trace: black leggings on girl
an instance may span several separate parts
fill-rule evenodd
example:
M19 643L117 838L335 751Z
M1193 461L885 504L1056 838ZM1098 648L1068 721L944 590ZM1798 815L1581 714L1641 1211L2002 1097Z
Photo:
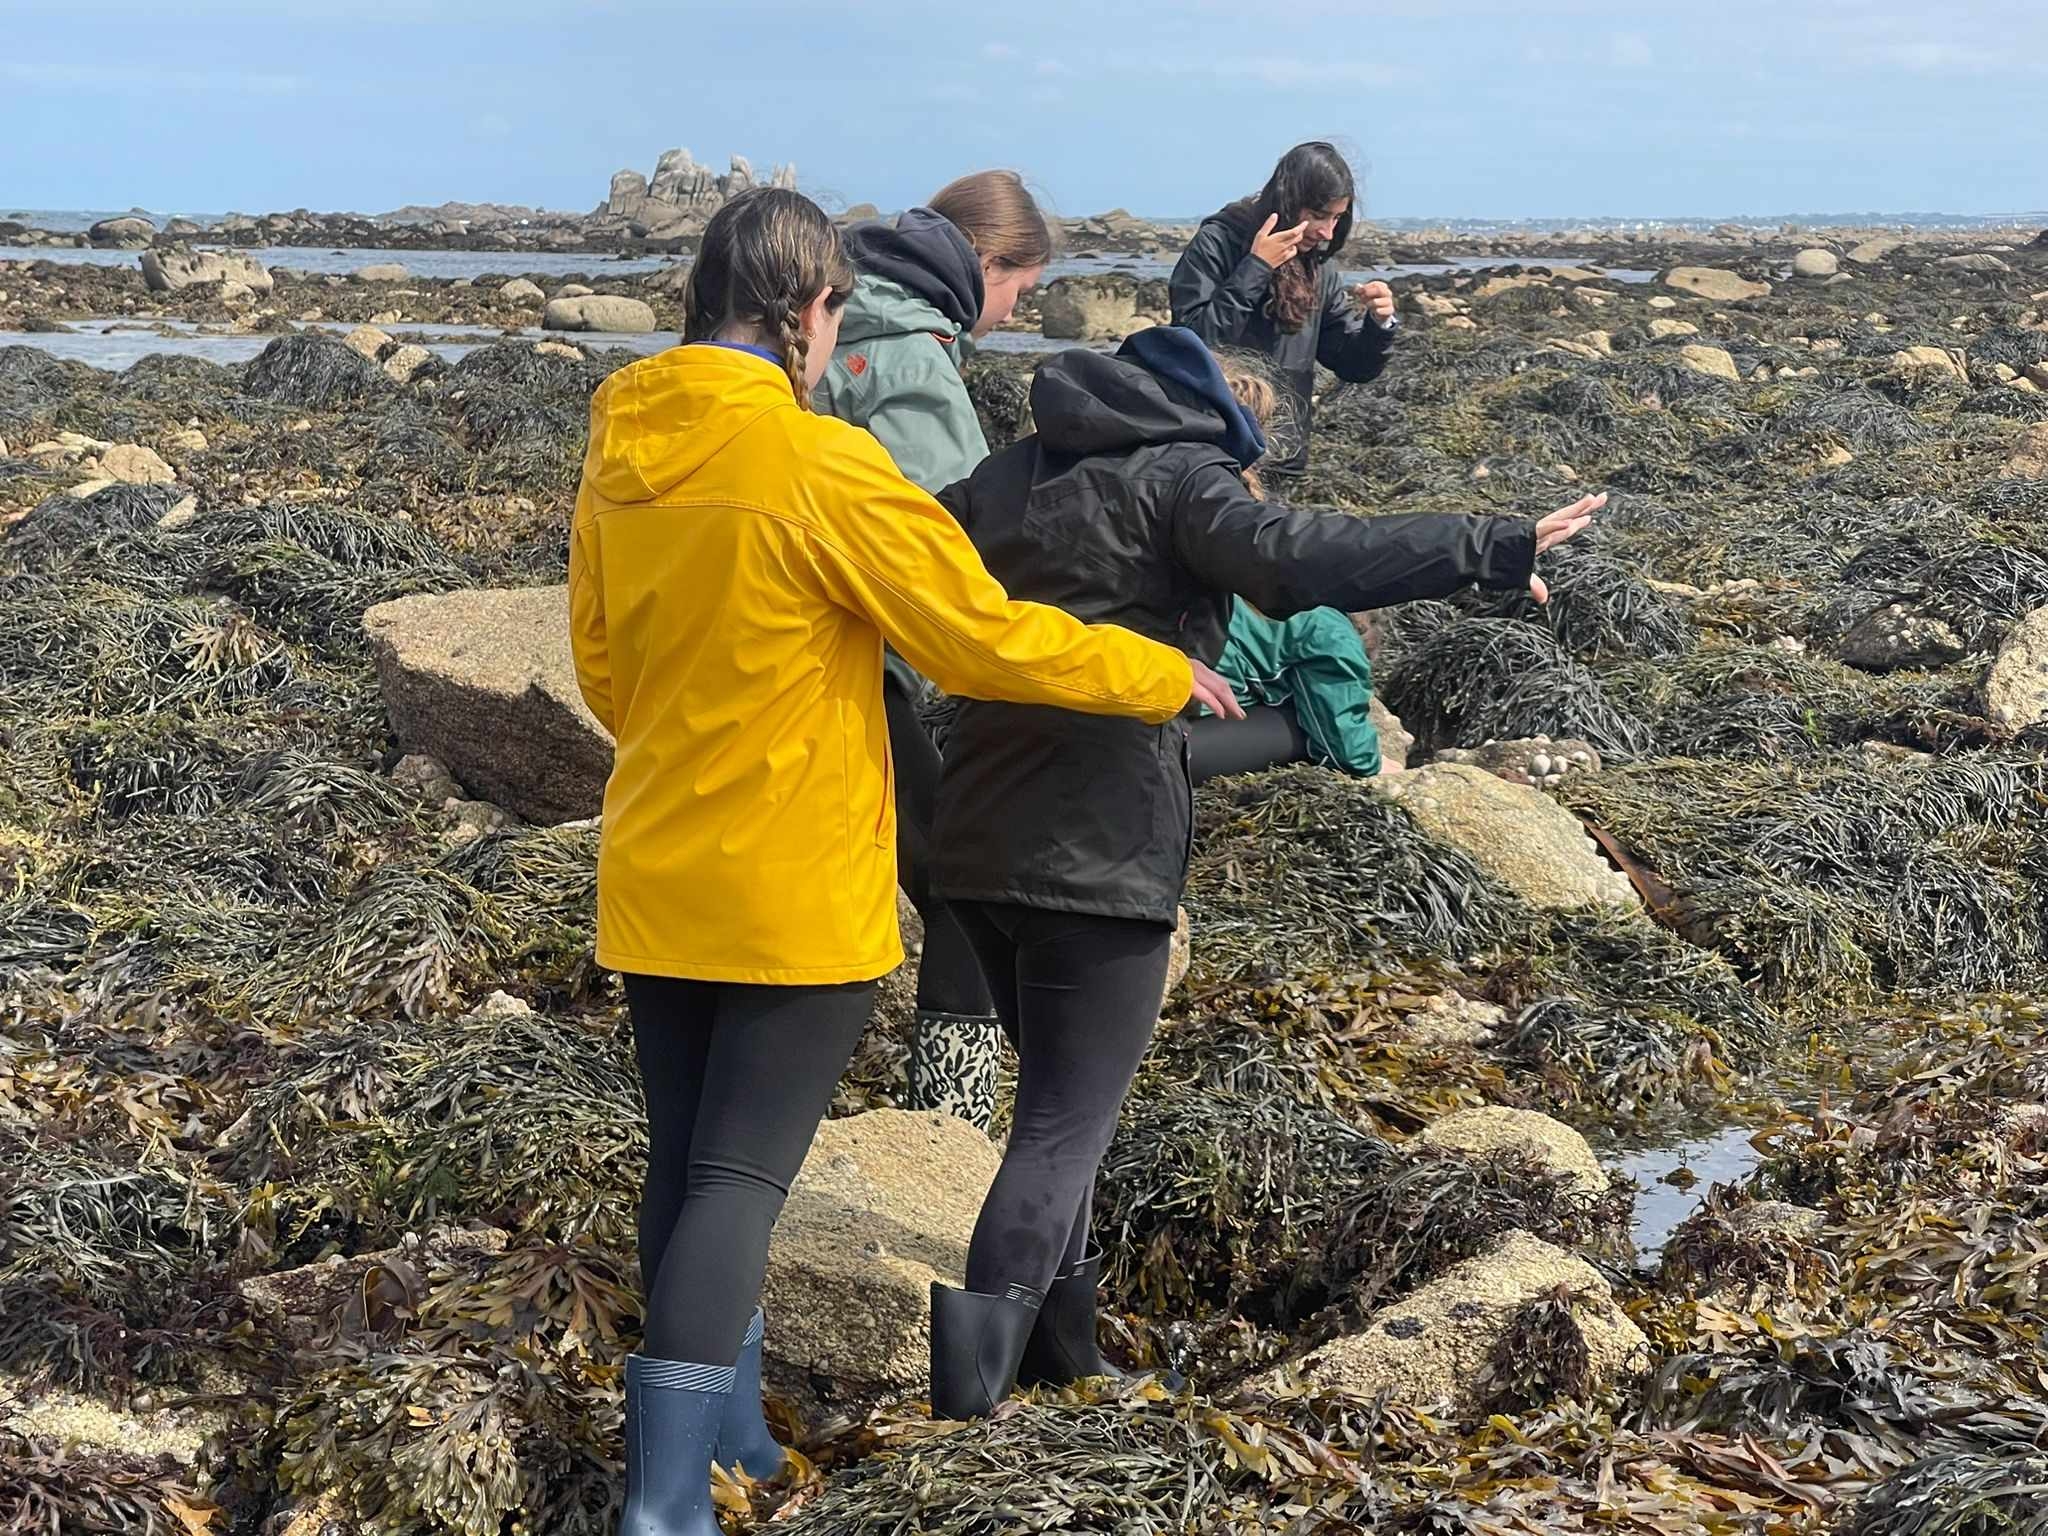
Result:
M876 986L754 986L626 975L625 984L647 1104L650 1155L639 1223L639 1253L647 1296L645 1352L655 1358L713 1365L733 1364L757 1300L773 1225L868 1019Z
M915 702L891 679L884 688L885 709L896 782L898 881L923 921L925 933L917 980L916 1005L920 1010L984 1019L994 1011L976 954L949 907L932 889L929 839L943 759L918 718Z
M1005 1030L1017 1048L1020 1060L1012 1128L1000 1170L983 1205L969 1249L965 1280L968 1291L998 1295L1011 1283L1043 1290L1057 1271L1086 1252L1093 1178L1115 1132L1122 1102L1157 1022L1173 930L1157 923L987 903L960 903L955 911L978 952Z

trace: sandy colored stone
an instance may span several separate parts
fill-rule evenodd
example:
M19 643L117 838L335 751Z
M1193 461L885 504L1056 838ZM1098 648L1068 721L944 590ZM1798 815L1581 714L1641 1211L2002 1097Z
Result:
M1841 260L1833 251L1815 248L1800 251L1794 258L1793 269L1795 275L1802 278L1816 279L1834 277L1841 270Z
M1950 353L1942 348L1927 346L1916 346L1895 352L1890 359L1891 370L1896 373L1910 373L1922 370L1935 370L1958 379L1967 378L1965 367Z
M1415 740L1396 714L1387 707L1375 692L1369 703L1370 718L1379 736L1382 775L1403 772L1407 767Z
M157 524L160 529L174 529L187 525L197 516L198 504L196 497L189 495L183 498L160 517Z
M434 355L428 348L415 344L401 345L380 363L383 372L395 383L401 385L408 384L420 370L433 360Z
M1463 1413L1481 1407L1483 1376L1520 1308L1562 1287L1575 1296L1574 1311L1587 1344L1593 1381L1604 1386L1647 1364L1650 1354L1646 1337L1618 1306L1606 1281L1587 1262L1521 1231L1507 1233L1490 1252L1456 1265L1432 1283L1376 1313L1364 1329L1312 1351L1290 1372L1276 1372L1259 1385L1269 1392L1280 1388L1290 1374L1317 1390L1373 1399L1384 1393L1400 1403L1424 1408L1445 1405Z
M1497 1005L1466 997L1456 991L1435 995L1403 1016L1403 1036L1416 1045L1441 1048L1473 1048L1485 1044L1507 1020L1507 1012Z
M928 1384L931 1283L960 1285L976 1217L1001 1160L997 1149L980 1130L948 1114L877 1110L821 1125L774 1231L763 1288L771 1376L782 1381L824 1378L839 1399L915 1395Z
M206 1438L228 1425L228 1414L223 1410L186 1409L141 1411L120 1407L103 1399L58 1388L46 1388L28 1380L0 1372L0 1428L82 1450L118 1450L149 1457L167 1456L188 1469L196 1464Z
M585 356L574 344L548 340L535 343L534 350L539 354L560 357L568 360L579 361Z
M546 295L538 285L525 278L515 278L502 285L498 291L498 297L507 303L537 307L544 304Z
M505 590L482 589L403 598L371 608L362 621L376 659L387 713L401 746L439 760L472 794L543 826L599 814L613 756L611 738L580 697L570 640L566 586Z
M1046 287L1040 297L1041 332L1046 338L1082 341L1119 339L1131 331L1138 317L1136 284L1130 280L1112 275L1060 277Z
M1817 1242L1825 1231L1826 1217L1821 1211L1780 1201L1759 1201L1732 1209L1724 1216L1728 1228L1738 1235L1748 1237L1771 1237L1806 1243Z
M2021 730L2048 722L2048 607L2028 613L2007 635L1991 668L1986 684L1987 715L1993 722L2009 730Z
M404 266L393 263L368 264L355 270L351 275L355 281L363 283L393 283L407 281L411 275Z
M595 294L552 299L543 311L543 329L554 331L644 334L656 331L656 318L651 307L641 300L620 296Z
M248 293L272 293L275 281L272 273L249 255L236 251L194 251L182 245L143 252L139 261L147 289L153 292L173 292L210 283L223 283L223 300L228 286L238 286Z
M374 325L361 325L352 330L343 339L344 344L369 361L376 362L381 354L393 344L393 338Z
M1482 1155L1513 1155L1564 1180L1573 1191L1587 1195L1603 1194L1610 1183L1584 1136L1572 1128L1539 1112L1502 1106L1483 1106L1452 1113L1428 1124L1415 1139L1419 1146Z
M1667 311L1677 308L1679 301L1667 295L1656 295L1646 300L1646 307L1654 310Z
M1741 377L1733 356L1723 348L1694 344L1680 348L1678 355L1682 365L1699 374L1739 382Z
M208 450L209 442L204 432L196 428L186 428L173 433L163 439L164 447L169 451L183 455L202 453Z
M1733 272L1722 269L1701 267L1676 267L1665 273L1661 280L1664 285L1720 303L1732 303L1768 295L1772 291L1770 283L1745 279Z
M1626 877L1604 860L1577 818L1536 789L1508 782L1475 765L1444 763L1369 781L1381 795L1401 805L1428 834L1461 849L1484 870L1538 909L1563 910L1593 905L1634 906L1639 901Z
M1879 237L1860 243L1848 252L1848 261L1860 265L1868 265L1881 262L1894 252L1906 246L1908 241L1889 237Z
M153 449L135 444L121 444L108 449L100 456L100 469L103 476L117 482L131 484L168 484L175 481L176 473Z
M1663 317L1650 320L1647 328L1650 335L1656 339L1667 339L1675 337L1695 336L1700 334L1698 326L1690 322Z
M1167 975L1162 998L1162 1011L1188 972L1191 961L1191 930L1188 915L1184 907L1178 907L1176 925L1171 943Z
M2002 475L2006 478L2048 479L2048 422L2036 424L2028 429L2003 468Z

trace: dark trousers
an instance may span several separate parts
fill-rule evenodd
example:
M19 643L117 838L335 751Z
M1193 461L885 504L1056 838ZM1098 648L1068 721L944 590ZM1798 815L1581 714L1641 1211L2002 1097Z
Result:
M930 842L943 759L918 719L916 707L907 693L892 681L883 690L896 789L898 881L924 923L924 945L919 964L916 1004L922 1010L983 1019L995 1011L976 954L949 906L932 888Z
M647 1105L650 1156L639 1221L639 1253L647 1295L645 1351L656 1358L715 1365L733 1364L759 1294L772 1228L871 1012L875 986L754 986L626 975L625 984Z
M1286 706L1251 706L1244 721L1229 721L1213 715L1200 717L1189 722L1190 758L1194 783L1304 761L1309 759L1309 744L1293 709Z
M1083 1256L1088 1240L1095 1172L1113 1137L1124 1097L1157 1023L1173 930L1155 923L986 903L961 903L955 911L978 952L1003 1026L1020 1056L1012 1126L1003 1161L982 1209L968 1252L967 1290L998 1295L1011 1283L1043 1290L1058 1270Z

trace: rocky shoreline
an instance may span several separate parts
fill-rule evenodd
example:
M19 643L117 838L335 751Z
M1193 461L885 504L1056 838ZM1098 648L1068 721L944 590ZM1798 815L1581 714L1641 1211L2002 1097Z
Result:
M2037 1348L2048 1323L2048 916L2048 247L1978 240L1869 250L1801 235L1738 250L1711 242L1404 278L1400 358L1373 386L1323 388L1305 498L1353 512L1546 510L1591 485L1616 494L1598 529L1551 561L1552 607L1484 593L1370 616L1378 692L1412 739L1406 769L1366 782L1302 767L1206 787L1199 798L1187 960L1101 1179L1107 1349L1128 1367L1175 1367L1192 1383L1039 1394L981 1426L932 1424L919 1394L927 1285L955 1277L995 1147L967 1126L899 1110L911 995L896 975L776 1235L768 1342L777 1427L804 1455L786 1484L722 1489L729 1524L818 1536L856 1531L1387 1532L1394 1536L1990 1536L2038 1525L2048 1413ZM609 1536L618 1486L621 1357L637 1340L631 1211L642 1146L619 995L589 960L602 731L577 707L557 612L590 393L632 353L534 329L552 302L633 301L674 325L673 273L478 280L222 269L153 291L140 258L122 268L0 263L0 325L185 322L273 335L246 365L158 354L116 374L0 342L0 1377L0 1526L304 1536ZM1751 1137L1758 1164L1642 1249L1617 1151L1686 1125ZM1113 335L1155 317L1157 291L1115 272L1047 292L1037 322ZM981 355L967 377L992 443L1026 429L1033 356ZM404 324L517 328L453 362L407 355ZM1616 282L1593 265L1657 267L1657 282Z

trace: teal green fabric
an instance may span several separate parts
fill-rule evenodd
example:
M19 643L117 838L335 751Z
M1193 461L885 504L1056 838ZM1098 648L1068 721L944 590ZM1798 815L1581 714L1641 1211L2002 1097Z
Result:
M813 399L819 410L869 430L882 443L906 478L933 494L966 477L989 455L986 440L959 371L974 348L971 336L927 302L894 281L867 275L860 277L845 308L834 357Z
M1371 665L1349 616L1328 608L1312 610L1281 622L1266 617L1240 599L1234 605L1226 646L1216 668L1229 682L1241 705L1292 706L1315 761L1361 777L1377 775L1381 766L1379 738L1369 712L1372 689Z

